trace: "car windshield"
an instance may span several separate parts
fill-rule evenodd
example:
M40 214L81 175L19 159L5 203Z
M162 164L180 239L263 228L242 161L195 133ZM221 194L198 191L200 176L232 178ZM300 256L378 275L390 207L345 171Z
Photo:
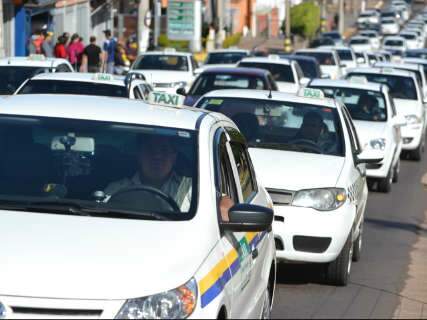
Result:
M354 77L365 77L369 82L373 82L387 85L390 91L389 92L392 97L397 99L416 100L418 99L418 96L415 82L412 78L404 76L392 75L382 74L362 73L356 72L354 73L352 72L347 75L347 79Z
M381 21L381 24L393 24L397 23L393 20L385 20Z
M189 67L187 62L187 58L185 56L171 55L165 55L147 54L143 55L138 59L133 68L135 70L156 70L177 71L188 71Z
M387 120L387 110L384 96L382 93L375 91L365 90L350 88L326 87L320 86L322 87L311 86L314 88L322 90L326 97L335 99L345 104L354 120L379 122L383 122Z
M246 62L241 62L240 64L239 62L239 67L243 67L256 68L267 70L271 73L275 81L280 82L284 82L295 83L295 79L292 70L291 65L287 65L274 63Z
M362 13L358 16L361 17L370 17L374 16L374 13L372 12L364 12L366 13Z
M250 147L271 149L339 156L344 156L343 138L337 110L330 108L301 103L239 98L205 98L198 103L199 107L214 111L223 113L234 121L245 136Z
M189 95L196 96L201 96L211 91L217 90L228 89L249 89L264 90L268 89L265 81L261 77L252 75L236 74L218 74L206 73L199 76L189 91Z
M305 77L312 79L319 78L321 77L321 73L318 64L317 66L317 62L303 59L295 59L295 61L297 61L303 72Z
M404 42L401 40L386 40L384 43L385 46L404 46Z
M349 50L339 49L337 50L340 60L347 61L353 61L353 56L351 51Z
M418 37L414 34L400 34L400 36L408 40L414 40Z
M61 94L103 96L128 98L129 96L125 85L121 85L123 86L109 84L86 82L68 81L50 80L29 80L19 92L18 94Z
M327 32L322 34L322 37L328 37L336 40L340 40L341 39L341 35L339 33L335 32Z
M415 51L408 50L405 54L406 57L416 58L427 59L427 51Z
M0 149L2 155L0 163L0 208L11 210L41 212L45 213L135 219L164 220L188 220L194 216L197 198L197 175L198 169L196 132L187 130L96 121L37 117L8 116L0 116Z
M223 52L219 53L209 53L208 57L206 61L206 64L235 64L237 63L244 58L248 56L245 52Z
M367 39L351 39L349 43L351 45L365 44L369 44L369 40Z
M394 17L392 18L396 17L396 13L394 12L383 12L382 14L381 12L381 17L383 18L390 17Z
M26 80L33 77L36 74L47 71L47 68L37 67L10 66L2 66L0 69L0 95L12 95L22 84Z
M330 52L306 51L302 51L295 53L298 55L303 55L310 56L316 58L316 59L320 65L336 65L336 63L333 54Z
M376 38L378 35L374 33L368 32L364 32L360 33L360 35L371 38Z

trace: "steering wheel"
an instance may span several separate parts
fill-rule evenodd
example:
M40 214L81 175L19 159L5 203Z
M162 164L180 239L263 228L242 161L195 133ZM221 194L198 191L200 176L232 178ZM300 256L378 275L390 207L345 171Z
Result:
M303 145L305 147L319 154L322 154L323 152L321 148L314 142L310 140L306 139L297 139L290 141L289 144Z
M158 189L149 186L143 185L138 185L140 186L136 186L127 188L120 190L112 195L111 196L108 202L120 201L122 197L123 198L126 199L126 195L130 194L132 192L136 192L140 191L142 192L151 193L157 196L163 200L165 202L172 208L174 212L181 212L181 210L175 200L170 196Z

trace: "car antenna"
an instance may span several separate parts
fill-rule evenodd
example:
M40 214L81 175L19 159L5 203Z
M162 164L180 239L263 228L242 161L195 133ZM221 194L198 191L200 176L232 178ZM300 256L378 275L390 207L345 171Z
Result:
M272 99L272 91L270 87L268 98L271 99Z

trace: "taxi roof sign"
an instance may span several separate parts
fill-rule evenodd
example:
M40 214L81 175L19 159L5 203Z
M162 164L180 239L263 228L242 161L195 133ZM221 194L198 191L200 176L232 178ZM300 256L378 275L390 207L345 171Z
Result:
M93 80L98 81L110 81L114 80L114 79L113 75L105 73L95 73L93 77Z
M271 60L280 60L280 56L276 54L271 54L267 57Z
M164 51L166 53L176 53L176 49L174 48L165 48Z
M383 73L394 73L395 70L392 68L390 67L386 67L382 69Z
M307 88L301 88L298 92L298 96L308 98L324 99L325 97L323 91L319 89Z
M149 95L147 101L151 104L167 106L174 106L172 107L182 106L184 102L185 98L184 96L176 94L170 94L165 92L153 91L149 93Z
M45 61L46 59L46 57L42 54L32 54L28 56L28 60L37 61Z
M350 78L350 82L356 84L366 84L368 83L368 79L364 76L351 76Z

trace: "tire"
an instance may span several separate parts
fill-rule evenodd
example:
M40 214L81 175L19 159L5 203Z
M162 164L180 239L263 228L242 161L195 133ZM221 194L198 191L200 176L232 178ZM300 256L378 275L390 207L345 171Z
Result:
M422 144L420 144L417 149L414 150L410 152L410 159L416 161L421 161L422 158L423 148Z
M271 319L271 303L270 290L269 285L268 285L265 291L264 296L264 300L262 312L261 317L261 319Z
M337 286L347 286L351 270L353 251L352 234L351 232L340 254L335 261L332 262L326 265L326 279L329 284Z
M393 182L393 170L395 170L391 168L386 178L379 179L378 182L378 191L384 193L388 193L391 191L391 187Z
M363 244L363 220L360 226L360 229L358 237L356 240L353 244L353 256L352 258L353 262L357 262L360 261Z
M393 178L392 182L395 183L397 183L399 181L400 169L401 163L399 158L394 168L393 173Z
M372 179L367 179L367 183L368 189L369 191L373 191L374 189L375 183L376 181Z

